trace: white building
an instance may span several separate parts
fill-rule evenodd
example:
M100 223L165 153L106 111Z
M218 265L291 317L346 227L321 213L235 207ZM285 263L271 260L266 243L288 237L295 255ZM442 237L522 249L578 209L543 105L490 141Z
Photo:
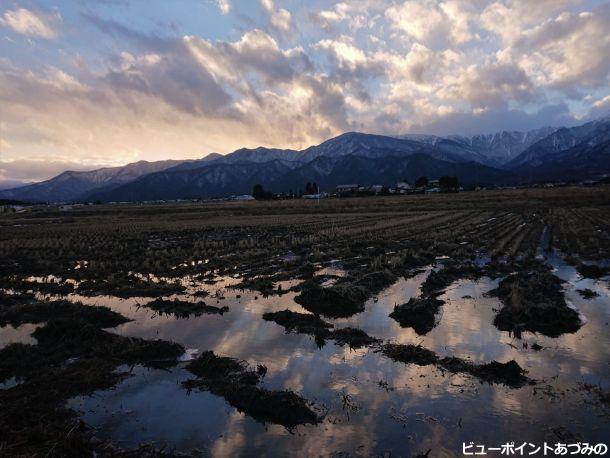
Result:
M339 193L343 193L350 192L358 190L359 186L358 184L348 184L344 185L338 185L335 190Z
M328 195L330 194L322 192L324 193L312 194L306 194L301 197L304 199L317 199L326 198L330 196Z

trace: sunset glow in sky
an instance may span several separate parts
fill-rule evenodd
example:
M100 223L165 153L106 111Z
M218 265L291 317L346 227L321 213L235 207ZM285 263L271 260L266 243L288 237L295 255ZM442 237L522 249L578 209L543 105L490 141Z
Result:
M525 130L546 125L571 125L610 112L610 3L597 1L541 0L456 1L404 0L299 1L293 0L116 0L28 1L0 0L0 180L31 181L47 178L67 168L82 169L146 160L196 158L212 152L227 153L244 146L303 148L346 131L397 134L411 132L449 134L485 133L503 129Z

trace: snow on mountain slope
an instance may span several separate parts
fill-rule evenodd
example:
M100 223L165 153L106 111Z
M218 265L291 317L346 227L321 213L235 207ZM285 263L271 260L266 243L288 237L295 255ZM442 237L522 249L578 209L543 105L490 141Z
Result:
M93 189L114 187L134 180L141 176L171 167L183 161L171 160L165 160L156 162L140 161L124 166L105 168L82 172L72 171L66 171L55 177L42 182L7 190L0 191L0 198L37 202L57 202L72 201L80 199Z

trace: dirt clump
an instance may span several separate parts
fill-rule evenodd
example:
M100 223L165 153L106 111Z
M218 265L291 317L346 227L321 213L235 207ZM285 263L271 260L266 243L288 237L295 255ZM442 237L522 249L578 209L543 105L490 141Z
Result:
M9 308L15 305L20 305L35 302L35 296L33 293L23 292L18 291L12 294L0 291L0 311L6 308Z
M142 339L125 337L103 331L93 315L80 315L80 319L68 318L53 319L33 333L38 345L12 344L0 350L0 381L15 377L21 382L9 389L0 390L0 451L11 456L86 456L111 450L107 444L94 441L88 427L78 419L77 413L65 407L65 402L71 397L90 394L97 390L111 388L128 374L116 372L117 367L124 364L142 364L151 368L177 364L177 359L185 350L178 344L159 340L149 341Z
M293 332L312 335L316 338L316 341L320 347L324 345L327 340L333 340L339 345L349 345L350 348L359 348L372 345L379 342L379 340L370 336L360 329L348 327L337 329L333 329L333 325L312 314L300 313L287 310L265 313L262 318L268 321L272 321L284 327L287 332Z
M94 323L101 328L108 328L117 326L130 320L104 306L87 306L80 303L76 303L65 300L59 300L55 301L41 301L22 304L13 304L12 306L0 308L0 327L9 324L15 327L25 323L31 323L36 324L59 318L76 319L80 319L90 323Z
M311 409L309 403L299 395L293 392L285 390L279 391L266 389L258 386L261 376L259 371L250 370L246 363L227 357L217 356L211 351L205 351L198 358L187 365L187 369L195 375L197 379L188 380L182 384L188 389L202 389L225 398L227 402L240 411L263 423L269 422L282 425L290 429L302 424L317 424L321 418Z
M424 366L436 364L438 360L438 356L432 351L418 345L406 344L407 345L389 343L382 346L381 350L383 354L396 361L408 364L415 364L420 366Z
M450 263L445 265L440 269L436 271L431 271L421 287L422 295L425 296L437 296L443 293L446 288L459 279L468 278L478 278L483 274L483 270L478 265L467 263L463 264L455 263Z
M354 282L355 287L356 286L365 288L369 295L375 294L394 283L398 278L393 273L386 269L381 271L372 272L364 275Z
M314 280L308 280L300 286L300 293L294 300L311 312L330 318L337 318L348 317L364 311L365 303L367 299L395 281L396 277L388 270L367 273L355 281L345 280L324 288Z
M27 280L17 277L5 277L0 280L0 285L5 288L21 292L28 292L32 291L44 294L49 294L63 296L70 294L74 292L74 285L68 282L64 282L60 280L52 279L49 281L33 281Z
M580 275L586 278L598 279L605 276L610 275L610 267L602 267L595 264L586 264L582 263L578 265L577 270Z
M330 340L334 340L339 346L347 345L351 348L359 348L372 345L380 342L380 340L370 336L362 330L355 328L348 327L336 329L330 332L327 337Z
M177 282L158 281L158 282L142 280L136 277L129 276L114 279L98 281L87 280L82 282L78 285L77 292L84 295L108 295L122 298L141 297L155 297L181 293L185 290L184 286Z
M599 296L599 293L588 288L584 288L586 289L578 289L577 292L585 299L591 299Z
M478 364L456 357L445 357L441 358L434 352L418 345L406 344L398 344L388 343L381 346L381 352L388 357L396 361L408 364L415 364L421 366L435 365L441 369L446 370L452 373L464 373L469 374L481 380L491 383L498 383L506 385L510 387L517 388L529 383L533 383L530 379L525 376L525 371L513 360L503 363L495 361L483 364Z
M575 332L580 328L581 324L578 313L566 304L562 287L562 282L558 277L545 270L538 269L519 272L509 276L502 280L497 288L489 293L500 298L504 305L494 319L494 324L499 330L519 332L525 330L533 332L538 332L551 337L556 337L562 334Z
M301 291L299 295L295 297L295 301L301 305L310 312L331 318L349 317L360 312L364 311L364 304L368 296L366 288L349 283L343 283L337 284L327 287L320 286L317 282L311 280L300 286Z
M230 310L227 306L219 307L207 305L203 302L192 302L175 299L167 299L159 298L150 302L143 304L144 307L149 308L161 314L172 315L178 318L187 318L193 316L197 317L206 314L218 314L222 315Z
M273 280L267 277L257 277L249 279L245 279L240 283L232 287L244 290L246 289L259 292L265 296L269 296L275 294L282 294L288 292L283 290L280 288L276 289Z
M411 298L407 303L395 306L393 311L389 316L394 319L404 328L410 327L414 329L417 334L424 335L433 329L435 325L435 315L444 303L444 301L434 298Z
M464 278L479 278L483 273L482 269L477 265L469 263L463 263L451 262L443 265L441 269L431 271L421 287L421 298L411 298L407 303L395 306L393 311L389 316L397 321L404 328L411 327L419 335L424 335L431 331L436 324L435 317L444 302L438 298L446 289L449 285L458 280Z
M453 373L467 373L487 382L504 384L511 387L521 387L531 381L525 376L525 372L516 361L512 360L505 363L494 361L483 364L477 364L455 357L444 357L438 363L439 366Z
M263 313L263 319L267 321L272 321L284 327L289 332L294 332L303 334L318 335L327 332L333 325L321 319L319 316L311 314L294 312L290 310L283 310L283 311Z

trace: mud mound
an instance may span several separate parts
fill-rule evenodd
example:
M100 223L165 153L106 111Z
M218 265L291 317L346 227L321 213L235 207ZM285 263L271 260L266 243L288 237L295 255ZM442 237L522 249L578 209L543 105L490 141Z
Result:
M60 319L51 321L43 327L35 330L33 335L38 341L37 348L44 353L56 357L61 356L65 358L76 357L96 357L119 363L135 363L139 362L150 367L159 367L169 363L175 363L176 359L184 353L184 348L178 344L161 340L148 340L132 337L125 337L104 331L95 326L80 320L68 319Z
M494 325L501 330L518 332L524 330L541 333L551 337L556 337L562 334L575 332L582 326L577 312L567 306L562 289L562 281L551 273L544 270L535 270L516 273L501 281L497 289L489 293L500 298L504 305L494 319Z
M273 391L259 387L260 375L256 372L248 369L247 364L231 358L218 356L210 351L206 351L188 365L187 369L199 378L184 382L184 386L190 390L196 388L206 390L223 397L234 407L261 422L265 423L269 422L282 425L290 429L302 424L316 424L321 420L318 416L309 406L305 399L291 391Z
M21 292L17 292L14 294L8 294L4 292L0 291L0 311L7 308L11 307L15 305L27 304L35 301L35 296L33 293Z
M86 306L81 303L75 303L64 300L59 301L41 302L35 302L24 304L15 304L9 307L4 308L0 308L0 327L9 324L16 327L24 323L42 323L52 319L61 318L79 319L102 328L110 328L129 321L131 321L106 307L100 306Z
M525 376L525 371L513 360L506 363L501 363L494 361L484 364L478 364L456 357L447 357L441 358L434 352L421 346L397 344L386 344L381 347L381 352L388 357L396 361L408 364L415 364L421 366L435 365L440 368L453 373L464 373L469 374L481 380L491 383L499 383L515 388L520 387L528 383L533 383L530 379Z
M74 287L72 283L54 280L48 281L31 281L15 277L4 277L0 279L0 285L5 288L11 289L22 292L26 292L33 291L45 294L64 296L74 292Z
M605 276L610 275L610 267L601 267L597 265L593 264L580 264L577 268L578 273L584 277L587 278L597 279Z
M585 299L590 299L600 296L597 292L587 288L583 289L580 289L576 291Z
M264 295L262 296L279 295L285 294L290 291L282 289L280 285L276 288L274 283L272 279L268 277L256 277L258 278L245 279L240 283L230 287L242 290L248 290L257 291Z
M348 283L339 284L328 287L323 287L312 281L305 283L301 288L301 293L294 300L312 313L331 318L349 317L357 313L364 311L364 304L368 296L367 290L363 287Z
M388 270L383 270L366 274L356 281L354 284L356 286L365 288L369 294L374 294L379 292L396 281L397 277Z
M0 390L0 451L9 456L79 456L110 455L112 450L108 444L92 440L91 434L86 425L78 420L76 412L66 408L65 403L71 397L90 394L97 390L110 388L127 375L114 370L120 365L141 363L148 366L176 364L178 358L184 351L183 347L175 343L123 337L101 330L96 323L74 318L54 319L35 331L34 335L38 341L38 345L11 344L0 351L0 382L14 376L22 382L10 389Z
M373 338L363 331L356 328L347 327L345 328L341 328L330 332L327 338L335 341L339 345L349 345L350 348L359 348L371 345L379 342L379 339Z
M321 319L316 315L299 313L288 310L265 313L263 319L274 322L282 326L289 332L293 332L312 335L316 337L316 341L319 346L323 346L327 340L333 340L339 345L348 345L352 348L359 348L371 345L380 341L370 336L360 329L348 327L332 330L333 325Z
M346 281L327 287L321 287L316 281L310 280L301 285L301 292L294 300L311 312L330 318L338 318L349 317L364 310L364 304L368 298L394 282L397 278L390 272L386 270L367 274L354 281Z
M282 326L288 331L293 331L297 333L316 335L326 332L328 329L333 327L333 325L312 314L299 313L288 310L283 310L283 311L263 313L263 319L267 321L273 321Z
M411 298L407 303L395 306L393 311L389 316L394 319L404 328L410 327L414 329L417 334L424 335L434 328L435 324L435 316L439 309L445 302L434 298Z
M184 301L176 299L170 300L159 298L143 305L144 307L149 308L161 314L172 315L178 318L186 318L192 316L200 316L204 314L219 314L221 315L229 311L228 306L218 307L208 305L203 302L194 302Z
M381 350L383 354L396 361L408 364L414 364L424 366L436 364L438 360L438 356L434 352L423 347L409 344L408 345L396 344L390 344L392 343L383 345Z
M437 271L431 271L421 287L422 295L427 296L437 296L443 293L446 288L456 281L463 278L478 278L483 274L483 270L480 267L473 264L456 264L453 263L446 265Z
M183 292L185 288L181 284L162 281L156 282L143 280L133 277L128 277L116 279L99 281L86 280L78 285L77 292L84 295L109 295L123 298L140 297L154 297L171 295Z
M484 364L477 364L454 357L445 357L438 362L439 366L453 373L467 373L489 383L499 383L514 387L520 387L528 383L529 379L525 375L526 372L520 367L516 361L512 360L505 363L494 361Z

